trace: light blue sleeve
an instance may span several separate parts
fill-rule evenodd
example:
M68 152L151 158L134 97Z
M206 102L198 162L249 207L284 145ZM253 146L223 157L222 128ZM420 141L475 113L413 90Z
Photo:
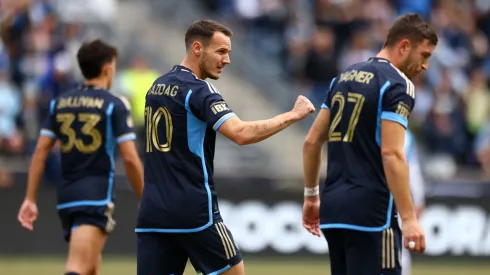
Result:
M330 110L329 94L330 94L335 84L336 78L333 78L331 81L329 88L326 94L326 98L324 102L322 103L321 108L324 109Z

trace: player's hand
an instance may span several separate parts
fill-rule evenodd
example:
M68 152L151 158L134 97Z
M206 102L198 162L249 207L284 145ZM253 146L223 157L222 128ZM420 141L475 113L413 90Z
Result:
M304 119L307 116L315 111L315 107L313 105L310 101L310 100L305 97L301 95L297 97L297 99L293 108L292 112L296 114L300 120Z
M18 215L18 219L22 226L23 227L31 231L33 230L33 224L36 219L37 219L38 215L38 209L36 203L33 202L27 199L25 199L19 211Z
M313 197L305 197L303 207L303 211L302 220L303 226L307 231L316 236L320 237L320 214L319 216L320 208L320 200L318 195Z
M404 241L404 246L408 249L413 252L424 253L426 246L425 239L425 235L421 226L416 218L404 221L402 221L402 233ZM412 241L415 245L411 248L410 244Z

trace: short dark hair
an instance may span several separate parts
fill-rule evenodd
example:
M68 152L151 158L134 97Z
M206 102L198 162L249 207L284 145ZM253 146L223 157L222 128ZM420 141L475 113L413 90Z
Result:
M220 32L224 34L230 38L233 34L231 30L225 26L213 20L199 20L194 22L193 22L186 32L185 37L185 45L187 51L191 47L192 43L196 40L198 40L205 45L208 45L209 41L215 32Z
M407 39L411 42L415 44L421 43L425 39L429 40L429 43L436 46L438 42L438 37L436 32L419 14L410 13L402 16L398 17L389 30L386 40L383 46L383 48L394 46L395 44L403 39Z
M86 79L92 79L97 77L101 75L103 66L108 63L110 63L113 59L117 57L118 53L116 48L106 43L99 39L84 43L80 48L77 54L77 58L78 62L81 72Z

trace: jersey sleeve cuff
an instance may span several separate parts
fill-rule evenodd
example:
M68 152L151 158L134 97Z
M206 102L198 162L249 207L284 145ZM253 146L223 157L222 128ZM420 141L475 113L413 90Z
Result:
M41 129L40 134L41 136L45 136L49 137L53 139L56 139L57 138L55 134L51 130L45 129Z
M386 112L382 112L381 117L382 120L388 120L396 122L400 124L406 129L408 125L408 119L394 112L388 112L384 111Z
M330 110L330 106L329 108L324 102L321 106L322 109Z
M119 144L126 141L132 140L136 140L136 136L135 133L126 133L128 134L124 134L120 136L116 139L116 142Z
M217 131L224 122L233 117L236 117L236 114L234 113L229 113L223 116L214 124L213 129L215 131Z

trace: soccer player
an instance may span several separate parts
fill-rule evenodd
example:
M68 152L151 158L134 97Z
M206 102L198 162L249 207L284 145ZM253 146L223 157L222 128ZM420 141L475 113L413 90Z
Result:
M219 79L223 68L230 63L231 41L232 32L226 27L217 22L209 20L202 20L193 23L188 29L185 35L186 55L181 65L176 65L167 73L156 80L146 95L146 151L144 164L145 172L145 185L137 225L137 275L183 274L188 258L196 270L206 275L224 274L229 275L244 275L244 267L240 251L234 241L231 233L223 222L218 205L213 176L213 162L215 147L216 131L239 145L245 145L259 142L277 133L315 111L311 101L300 95L291 111L270 119L250 122L240 120L227 104L216 87L205 79Z
M414 135L407 129L405 137L405 152L408 164L409 170L409 179L410 187L417 218L420 218L422 212L425 206L425 194L424 181L420 166L416 145ZM409 250L403 247L402 252L402 260L401 264L402 268L402 275L411 275L411 256ZM401 224L401 220L399 216L399 224Z
M86 79L83 85L66 93L51 101L50 113L44 124L31 162L28 179L27 193L18 215L18 219L23 227L33 231L33 224L38 215L36 203L38 189L45 166L46 157L57 140L59 140L61 149L63 183L58 188L58 209L66 240L69 244L69 253L65 269L66 275L87 275L98 274L101 258L101 253L107 238L107 234L114 229L115 222L112 216L114 209L114 150L118 143L127 175L138 197L141 198L143 187L143 166L138 156L134 142L135 138L128 102L117 97L108 92L116 70L117 49L99 40L82 44L78 52L77 57L81 71Z
M402 232L405 245L412 251L423 252L425 248L424 233L417 220L410 193L407 163L404 150L405 131L409 115L414 105L415 97L414 86L409 79L427 69L429 59L438 41L436 32L418 14L408 14L398 18L391 27L383 47L376 57L351 66L332 81L325 101L305 140L303 151L305 184L303 214L303 225L310 232L320 237L320 228L328 241L332 274L345 275L400 274L401 234L397 219L397 208L403 222ZM319 174L322 146L328 140L328 168L320 203Z

